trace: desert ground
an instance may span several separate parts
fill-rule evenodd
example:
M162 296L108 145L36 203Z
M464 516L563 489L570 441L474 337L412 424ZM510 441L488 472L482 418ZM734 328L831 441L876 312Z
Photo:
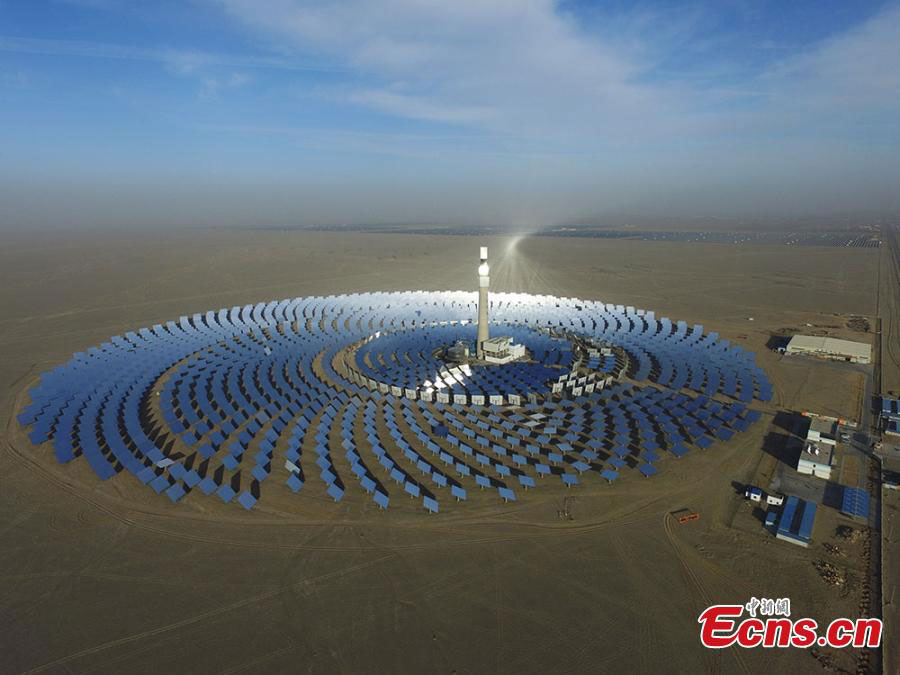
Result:
M743 603L754 597L792 598L792 616L811 616L822 622L867 611L865 539L841 540L834 532L847 522L833 510L821 509L810 550L772 539L735 487L758 479L776 459L765 447L779 413L817 412L857 420L864 401L864 372L812 360L782 357L767 347L773 334L811 331L874 343L880 249L708 244L542 237L518 238L276 231L189 230L148 233L76 232L7 233L0 251L0 406L6 435L0 453L0 642L5 672L741 672L820 672L826 666L854 672L876 666L877 656L849 650L704 650L699 643L697 615L713 602ZM666 464L652 480L630 476L612 485L586 479L579 488L540 487L512 505L479 497L434 516L404 504L379 512L351 493L337 506L315 489L272 495L271 503L251 512L213 502L170 504L124 474L100 483L82 461L60 466L46 447L32 446L14 417L40 373L112 335L200 311L287 297L378 290L475 289L474 262L480 243L491 247L493 289L572 296L640 307L711 330L753 351L775 385L775 401L757 407L766 414L748 433ZM840 590L825 583L813 563L822 559L846 569L850 580ZM701 513L701 520L681 526L668 514L684 507ZM850 316L866 316L873 327L865 334L848 326ZM572 521L557 515L569 496Z

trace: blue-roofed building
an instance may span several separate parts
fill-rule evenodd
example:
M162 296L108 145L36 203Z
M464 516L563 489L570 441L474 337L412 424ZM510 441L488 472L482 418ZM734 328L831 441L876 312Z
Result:
M885 433L894 436L900 436L900 422L892 420L888 420L885 425Z
M885 433L894 436L900 436L900 400L893 398L882 397L880 415L883 425Z
M812 533L816 514L817 506L814 502L802 500L795 496L789 496L786 501L776 532L776 537L807 548L812 540Z
M882 397L881 402L881 417L885 422L892 421L900 423L900 400L894 398Z

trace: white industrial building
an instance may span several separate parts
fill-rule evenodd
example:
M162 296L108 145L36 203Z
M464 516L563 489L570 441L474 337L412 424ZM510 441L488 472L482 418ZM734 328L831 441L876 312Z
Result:
M831 478L834 459L834 449L830 447L821 448L813 444L808 444L806 448L801 454L798 460L797 469L799 473L810 475L827 480Z
M867 364L871 363L871 345L863 343L827 337L800 335L794 335L785 349L786 354L794 354L807 355L836 360L848 361L855 363Z
M513 344L511 336L499 336L487 339L481 342L481 346L484 360L493 363L506 363L525 356L525 345Z
M836 422L821 418L816 417L810 419L810 425L806 437L807 441L812 444L823 444L832 446L837 445L838 431Z

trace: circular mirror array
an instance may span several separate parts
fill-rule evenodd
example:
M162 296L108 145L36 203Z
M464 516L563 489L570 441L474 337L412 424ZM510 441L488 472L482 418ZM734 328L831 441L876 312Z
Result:
M101 480L125 472L173 502L210 497L252 509L274 481L298 493L315 480L336 503L353 489L376 506L387 509L394 498L411 496L435 513L443 500L464 501L473 489L493 490L499 500L516 501L526 489L554 484L571 487L586 481L614 481L629 471L649 478L664 468L667 459L732 438L761 416L748 405L772 399L771 385L751 353L695 326L656 317L653 312L572 298L500 293L491 294L491 334L524 346L523 356L504 364L479 362L450 351L451 346L474 344L478 294L465 292L405 292L300 298L213 311L130 332L83 352L41 377L19 419L35 444L49 443L58 462L86 461Z

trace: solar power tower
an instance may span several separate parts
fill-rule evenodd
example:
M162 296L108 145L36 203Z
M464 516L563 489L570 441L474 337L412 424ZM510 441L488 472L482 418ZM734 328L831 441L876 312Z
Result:
M487 260L488 255L486 246L480 246L480 264L478 268L479 284L478 323L476 350L477 359L484 359L483 342L489 339L488 314L489 266Z

